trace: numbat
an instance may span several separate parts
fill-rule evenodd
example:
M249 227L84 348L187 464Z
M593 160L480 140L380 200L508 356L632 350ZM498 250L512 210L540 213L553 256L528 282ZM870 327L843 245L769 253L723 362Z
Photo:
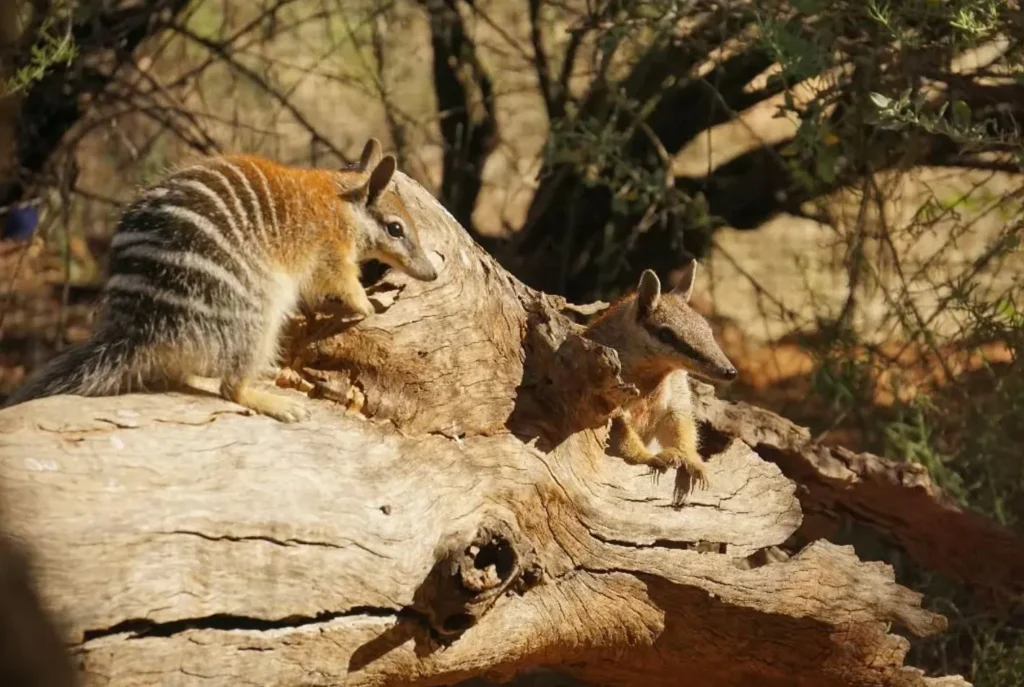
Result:
M338 298L357 314L367 317L375 311L359 281L361 260L377 259L425 282L438 277L420 242L412 217L390 184L397 165L394 156L382 156L379 142L370 138L357 165L337 171L286 167L256 156L238 155L212 158L176 172L135 199L122 216L111 242L111 266L92 339L54 358L16 392L6 405L58 394L93 396L112 395L155 385L192 386L201 376L220 379L220 395L249 409L289 423L309 416L302 402L252 388L249 383L276 360L281 326L299 303L315 306L327 296Z
M673 505L680 506L694 486L707 488L708 482L702 459L698 451L698 436L688 375L693 373L711 381L731 381L737 376L736 370L714 339L709 323L688 305L696 276L697 262L691 260L675 290L662 294L659 279L652 270L644 270L636 293L614 304L587 328L587 337L618 352L624 380L638 387L640 396L613 415L608 451L632 465L648 465L656 476L671 468L677 468Z

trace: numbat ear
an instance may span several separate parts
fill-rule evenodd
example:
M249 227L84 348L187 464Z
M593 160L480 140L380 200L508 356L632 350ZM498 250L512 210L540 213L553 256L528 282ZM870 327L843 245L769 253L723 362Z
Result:
M366 171L377 166L381 160L382 154L381 144L377 139L371 137L365 145L360 157L358 165L358 169L362 171Z
M698 262L694 259L684 268L678 283L672 292L681 296L688 303L692 294L698 268Z
M395 157L391 155L386 155L374 169L366 185L367 190L366 205L372 205L375 203L392 179L397 167L397 163Z
M638 315L642 318L649 316L657 307L660 300L661 290L661 285L656 273L647 268L642 274L639 281L637 293L637 299Z

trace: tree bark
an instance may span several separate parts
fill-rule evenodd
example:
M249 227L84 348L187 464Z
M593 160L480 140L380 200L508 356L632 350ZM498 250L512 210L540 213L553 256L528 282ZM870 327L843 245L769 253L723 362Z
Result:
M910 642L893 631L924 637L944 630L946 619L922 608L920 595L896 584L891 567L859 561L852 548L817 540L788 558L779 550L804 520L792 475L812 483L835 478L825 461L808 461L803 472L783 470L753 449L770 444L781 419L701 395L711 486L680 509L671 508L671 478L659 483L604 453L605 425L613 408L636 391L622 382L616 353L583 339L565 300L531 290L499 267L421 186L398 174L397 186L421 224L420 233L442 269L439 281L424 284L390 272L370 291L379 313L360 323L324 318L296 323L288 338L290 385L309 390L312 419L288 426L201 394L140 394L94 399L55 396L0 411L0 523L10 537L31 547L40 605L55 616L85 685L442 685L478 677L498 680L546 666L599 685L966 685L960 677L932 678L902 664Z
M867 527L892 546L899 547L920 566L948 575L982 594L980 600L1004 607L1024 593L1024 542L1011 531L986 518L962 509L933 483L924 465L893 461L868 453L855 453L845 448L820 445L813 441L808 430L766 410L744 403L731 403L716 399L705 384L697 388L707 444L740 439L760 456L779 466L785 476L801 485L798 491L804 519L794 541L804 543L832 535L845 518Z

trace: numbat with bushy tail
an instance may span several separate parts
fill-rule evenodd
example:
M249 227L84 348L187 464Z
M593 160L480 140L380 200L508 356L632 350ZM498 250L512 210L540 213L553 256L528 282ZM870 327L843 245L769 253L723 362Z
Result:
M414 220L390 184L397 167L394 156L382 156L379 142L370 138L357 165L334 171L287 167L250 154L214 157L175 172L137 197L122 215L111 244L111 269L91 339L59 355L26 382L6 405L58 394L90 396L112 395L154 386L192 386L201 377L220 379L220 395L249 409L289 423L309 416L303 402L252 388L249 383L276 361L282 324L299 304L315 306L326 297L336 297L362 317L375 312L360 282L360 262L374 258L425 282L437 279L437 272L421 246Z
M734 380L738 372L717 343L708 321L689 306L697 270L697 261L690 261L674 291L662 293L660 281L653 271L645 270L640 278L637 292L614 304L588 327L586 337L618 351L623 380L638 387L640 396L613 414L608 451L630 464L648 466L656 476L672 468L677 468L673 504L680 506L694 487L708 488L708 481L703 462L698 450L698 434L688 376L692 373L716 383Z

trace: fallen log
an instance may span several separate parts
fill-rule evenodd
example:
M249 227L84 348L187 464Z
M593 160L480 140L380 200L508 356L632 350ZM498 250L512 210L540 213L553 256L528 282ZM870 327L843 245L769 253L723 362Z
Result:
M870 529L881 539L904 550L920 567L944 573L970 587L991 604L1004 607L1024 597L1024 541L1008 529L980 515L961 508L931 480L925 465L890 460L870 453L862 453L814 442L809 431L771 412L746 403L731 403L714 397L712 388L698 383L696 393L704 423L702 429L709 452L715 446L739 438L761 456L779 466L785 476L800 485L799 496L804 519L796 538L803 542L831 536L846 517Z
M483 252L424 189L399 174L398 188L413 210L442 275L435 283L419 283L389 272L370 292L379 314L357 323L340 316L299 319L290 333L282 393L307 393L313 417L288 426L203 394L139 394L97 399L51 397L0 411L0 494L5 534L30 549L40 615L52 614L85 685L442 685L480 677L501 681L535 668L550 668L600 685L967 685L961 677L932 678L902 664L910 643L901 635L927 636L944 630L946 619L922 608L920 595L897 584L888 565L859 561L852 548L816 540L791 556L777 554L803 523L796 483L751 447L750 428L735 426L708 441L710 490L696 492L682 509L671 508L671 479L658 482L603 452L609 413L635 390L621 381L616 353L585 340L565 301L526 288Z

